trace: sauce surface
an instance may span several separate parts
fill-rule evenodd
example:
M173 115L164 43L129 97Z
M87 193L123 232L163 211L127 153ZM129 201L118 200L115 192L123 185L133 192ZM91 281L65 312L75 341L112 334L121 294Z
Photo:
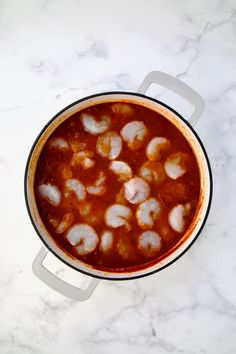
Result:
M185 138L172 123L158 113L142 106L117 102L99 104L78 112L71 116L56 129L45 144L38 161L35 178L35 195L40 216L46 228L59 247L70 255L95 268L107 271L126 271L138 266L145 266L150 262L156 261L171 249L182 238L193 219L198 204L200 191L200 180L198 166L192 150Z

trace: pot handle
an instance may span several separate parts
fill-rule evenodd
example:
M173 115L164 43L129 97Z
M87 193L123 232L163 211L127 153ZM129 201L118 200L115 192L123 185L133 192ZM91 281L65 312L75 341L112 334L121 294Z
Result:
M70 284L66 282L59 278L48 270L43 264L43 262L49 252L43 246L40 251L34 260L32 266L34 274L43 282L54 290L67 297L77 301L84 301L90 298L95 289L99 282L100 281L92 277L86 289L81 289Z
M188 85L172 76L160 71L152 71L145 77L141 85L138 90L138 93L145 94L149 87L154 83L167 88L185 99L194 107L194 110L188 121L193 127L196 124L200 118L204 110L205 105L203 100L201 96L195 91L190 87Z

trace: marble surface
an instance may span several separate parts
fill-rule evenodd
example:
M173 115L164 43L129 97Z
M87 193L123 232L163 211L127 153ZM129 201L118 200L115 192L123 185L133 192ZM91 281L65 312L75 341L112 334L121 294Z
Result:
M236 4L234 0L182 0L127 0L114 1L102 0L43 0L33 1L0 0L0 124L0 216L0 354L47 354L55 352L59 354L106 354L110 353L157 354L175 353L198 354L236 354L236 258L235 185L236 159L236 106ZM101 281L93 295L87 302L80 303L64 298L39 281L32 273L31 263L41 246L27 215L23 195L23 174L28 152L38 132L52 116L66 105L86 95L106 90L127 90L136 91L145 75L152 70L162 70L179 78L199 92L206 102L206 110L196 129L207 149L214 174L214 199L209 219L202 235L188 252L172 266L155 275L134 281L113 283L106 281ZM189 109L161 89L151 93L170 103L175 101L179 111L187 115ZM51 267L64 274L68 271L51 256ZM71 271L73 279L84 284L87 279Z

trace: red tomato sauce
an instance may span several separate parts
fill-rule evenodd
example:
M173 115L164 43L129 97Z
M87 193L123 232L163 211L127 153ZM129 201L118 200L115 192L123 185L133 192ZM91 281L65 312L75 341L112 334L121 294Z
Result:
M145 265L149 262L158 261L178 243L185 233L194 217L199 200L200 188L200 179L198 165L193 152L188 142L179 130L163 116L145 107L129 103L133 114L128 114L115 111L112 107L113 103L104 103L87 108L72 115L56 129L45 144L38 161L35 179L35 193L37 205L41 219L51 236L62 250L92 267L106 271L113 271L132 270L132 267ZM135 150L130 149L125 141L123 141L122 151L115 160L124 161L131 167L134 176L139 176L140 168L148 159L146 155L147 144L155 137L166 137L170 142L170 147L162 150L158 161L163 167L166 160L172 153L184 152L187 156L185 163L186 172L176 180L164 174L160 183L149 183L150 189L150 197L156 198L160 206L160 211L158 216L150 230L155 231L161 239L161 249L151 256L143 254L138 247L138 239L140 234L145 231L138 224L136 215L137 205L124 200L125 205L133 211L133 217L129 220L130 231L123 225L116 228L108 226L103 218L107 208L116 203L116 198L124 183L108 167L111 162L108 158L100 156L96 150L97 138L105 133L96 135L86 132L81 121L81 113L91 114L98 122L106 115L110 118L111 124L108 131L114 131L119 134L122 129L128 122L139 121L144 123L148 132L141 147ZM99 241L95 249L87 254L79 255L75 246L71 245L66 236L68 232L73 225L82 223L92 226L97 235ZM66 191L65 185L66 179L73 178L78 180L86 187L95 183L100 171L104 172L106 178L105 182L106 190L101 196L92 195L87 192L85 201L80 202L74 193ZM185 227L183 232L176 232L169 223L169 214L172 208L180 204L185 206L188 202L188 211L184 217ZM74 151L86 149L93 151L95 163L93 167L85 169L79 164L71 164ZM58 206L53 205L38 192L38 187L43 184L50 184L56 186L61 191L61 200ZM100 251L101 233L107 230L113 231L113 242L109 252L105 253ZM69 228L59 235L55 230L66 213L71 213L73 220ZM55 138L62 138L68 143L69 149L51 148L50 141ZM83 207L86 203L90 205L89 215L84 215Z

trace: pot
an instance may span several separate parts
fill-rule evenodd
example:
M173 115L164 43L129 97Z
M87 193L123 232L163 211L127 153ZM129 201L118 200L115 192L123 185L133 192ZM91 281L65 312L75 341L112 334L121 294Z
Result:
M32 223L38 235L46 247L42 248L33 263L33 271L42 281L55 290L64 295L73 299L81 301L89 298L96 287L100 279L115 280L126 280L138 278L146 276L162 270L166 267L172 264L187 251L194 242L200 233L206 221L210 207L212 194L212 181L210 165L205 150L201 141L192 126L196 124L204 110L204 103L201 97L192 89L184 83L169 75L161 72L156 71L148 74L145 78L137 93L131 92L108 92L96 94L88 97L83 98L71 104L55 115L46 125L42 130L36 139L30 152L26 166L25 177L25 197L27 209ZM138 103L163 115L175 125L182 133L188 141L195 155L199 167L200 175L200 196L198 208L193 221L183 237L165 257L156 263L145 268L132 271L122 272L110 272L98 270L86 264L79 260L74 259L58 247L46 229L41 219L36 205L36 201L34 193L34 180L37 163L40 154L45 143L54 130L71 115L80 110L96 104L116 101ZM71 268L90 276L90 281L86 289L80 289L65 282L49 271L43 264L43 262L49 251ZM174 109L159 101L144 95L152 83L166 87L185 99L195 108L188 122L178 113Z

